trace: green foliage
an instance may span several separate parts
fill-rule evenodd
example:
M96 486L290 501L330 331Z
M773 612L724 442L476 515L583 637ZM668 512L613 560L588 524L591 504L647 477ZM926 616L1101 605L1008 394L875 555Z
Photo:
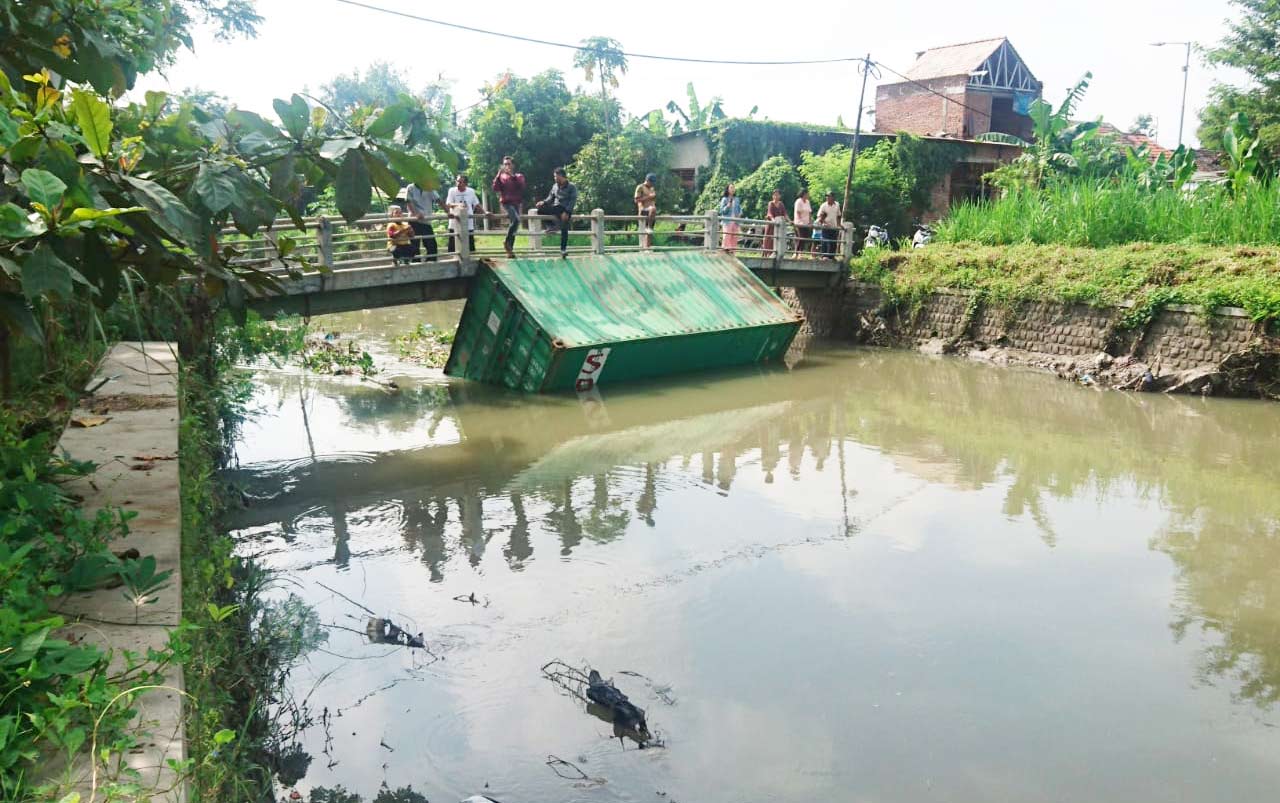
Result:
M657 174L658 203L660 209L671 209L680 194L677 181L666 167L669 161L670 145L664 132L658 133L634 120L619 135L597 134L577 153L568 169L569 176L579 189L577 214L584 215L597 207L609 214L635 214L634 190L648 172Z
M1164 245L1138 244L1099 249L1051 245L979 246L971 243L934 244L927 248L894 252L876 248L854 259L853 277L880 284L891 299L908 303L942 288L979 291L988 302L1010 306L1023 301L1050 301L1110 307L1132 301L1141 314L1128 320L1136 324L1165 304L1191 304L1207 310L1223 306L1242 306L1256 321L1271 322L1280 319L1280 248L1224 248L1193 245Z
M618 74L626 75L628 63L620 43L608 37L591 37L581 42L581 49L576 52L573 61L574 67L582 69L587 82L592 82L598 75L600 83L602 100L608 101L606 86L617 89L619 85Z
M908 182L900 175L894 164L894 144L886 140L859 154L851 190L849 209L843 210L844 220L863 225L872 223L889 226L893 232L905 232L910 223L910 195ZM828 191L835 192L838 201L842 199L849 163L850 149L845 146L838 146L820 155L805 153L798 171L805 179L815 209Z
M740 180L754 171L770 156L781 155L793 164L800 164L803 152L822 153L836 145L850 143L853 132L796 124L735 118L710 123L706 131L712 161L701 191L694 205L694 211L703 212L714 209L726 184ZM839 185L843 191L843 177Z
M1012 191L997 199L957 205L937 228L935 240L951 242L974 242L991 245L1033 243L1104 247L1132 242L1271 245L1280 243L1280 185L1248 182L1236 193L1210 184L1190 193L1169 183L1152 188L1148 182L1128 178L1104 181L1065 180L1053 182L1041 190Z
M1081 163L1072 147L1078 138L1095 135L1099 125L1097 121L1080 123L1073 119L1076 107L1086 92L1093 75L1087 71L1084 76L1072 87L1056 109L1042 98L1037 98L1031 105L1029 112L1033 125L1034 139L1029 143L1008 134L993 132L979 136L977 140L1021 146L1026 150L1016 160L988 174L988 180L997 187L1008 190L1040 187L1049 176L1058 171L1078 169Z
M695 131L704 128L710 124L728 118L722 107L723 101L720 96L715 96L705 105L700 103L693 83L689 82L686 87L687 101L687 109L682 107L674 100L668 102L666 108L668 112L678 115L679 119L672 124L671 133L678 134L684 131Z
M760 219L765 218L773 191L780 190L784 201L788 209L787 216L791 216L791 205L801 189L800 177L795 168L784 156L773 156L766 160L753 172L736 183L735 188L742 205L744 217Z
M473 185L486 190L490 179L498 172L503 155L513 155L518 169L527 177L526 200L540 199L549 190L553 168L569 165L575 155L594 135L606 126L603 108L599 99L568 91L560 72L549 70L528 79L506 75L489 88L489 101L472 111L469 122L472 133L468 148Z
M1209 64L1234 68L1246 73L1249 83L1245 88L1219 83L1213 89L1210 102L1201 110L1199 136L1204 147L1216 150L1225 149L1224 134L1231 129L1231 119L1238 114L1244 113L1256 126L1260 160L1270 164L1280 163L1280 72L1276 69L1280 60L1280 42L1275 34L1280 24L1280 0L1231 0L1241 14L1230 26L1230 32L1218 45L1205 54Z
M75 756L96 732L99 745L112 754L134 746L126 726L136 713L129 687L157 682L169 656L152 655L157 661L144 667L138 655L126 654L123 669L109 669L109 656L97 647L78 644L63 637L66 621L54 612L55 602L66 595L92 589L113 580L155 586L154 558L149 580L145 566L127 565L109 551L109 543L126 533L130 514L108 508L87 516L61 483L87 473L92 466L51 456L56 432L46 431L24 438L10 412L0 411L0 730L0 797L8 801L32 796L39 762L51 755Z

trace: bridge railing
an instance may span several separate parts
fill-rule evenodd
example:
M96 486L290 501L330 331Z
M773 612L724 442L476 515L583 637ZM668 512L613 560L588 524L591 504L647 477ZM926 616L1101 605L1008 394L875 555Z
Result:
M476 225L470 236L456 237L455 230L468 230L466 216L432 215L421 218L370 215L349 223L341 218L313 217L303 219L301 229L289 218L277 220L270 229L247 237L230 226L221 232L220 246L235 249L234 264L274 272L296 267L320 266L332 270L388 265L394 259L386 228L393 220L417 225L411 241L418 246L413 261L469 261L504 256L508 217L490 212L487 228ZM810 227L807 234L785 219L769 220L720 217L716 215L659 215L651 231L644 218L632 215L609 215L598 210L570 219L567 254L590 254L705 249L730 251L757 266L781 267L784 262L802 259L833 260L845 265L854 253L854 226L848 223L839 228ZM523 256L560 254L559 222L548 216L524 214L514 237L514 249Z

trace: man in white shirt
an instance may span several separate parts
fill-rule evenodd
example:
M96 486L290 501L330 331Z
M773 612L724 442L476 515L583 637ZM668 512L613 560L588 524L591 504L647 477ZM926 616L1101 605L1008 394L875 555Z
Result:
M822 254L831 258L835 255L840 234L841 216L840 205L835 201L835 192L828 192L824 203L819 207L817 217L817 226L822 227Z
M475 250L474 228L475 222L475 217L479 212L481 204L476 192L468 186L468 178L466 174L458 174L454 188L450 188L446 197L446 205L448 209L450 235L448 241L448 252L455 252L455 237L458 233L458 218L465 213L467 218L468 237L470 250L473 254Z

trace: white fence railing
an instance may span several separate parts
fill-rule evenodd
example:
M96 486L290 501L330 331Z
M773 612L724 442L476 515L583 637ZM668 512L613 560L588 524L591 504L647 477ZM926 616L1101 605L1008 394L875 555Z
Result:
M855 229L850 222L836 228L794 226L790 221L719 217L714 214L699 216L660 215L651 231L639 216L607 215L596 209L588 215L570 218L567 238L561 240L560 222L546 216L523 214L513 238L513 248L524 256L559 255L564 241L566 254L589 254L706 249L722 249L759 265L781 267L785 260L808 259L837 261L844 265L854 255ZM303 218L301 229L289 218L278 220L270 230L246 236L229 227L222 232L220 246L234 249L234 264L268 270L280 270L300 264L336 269L384 264L394 260L410 262L450 260L468 261L506 255L507 216L488 212L488 227L463 215L455 216L439 214L419 218L372 215L353 222L323 217ZM396 249L387 232L392 221L409 224L414 231L402 248ZM456 230L469 231L469 236L457 236Z

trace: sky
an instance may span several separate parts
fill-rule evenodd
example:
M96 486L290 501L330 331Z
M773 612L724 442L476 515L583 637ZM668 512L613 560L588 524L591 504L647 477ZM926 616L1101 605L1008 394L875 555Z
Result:
M1034 4L959 3L952 0L910 0L893 4L831 3L799 6L758 0L707 2L542 2L491 0L476 4L366 0L370 3L446 21L573 44L591 36L609 36L633 52L739 60L794 60L870 56L904 73L920 49L1005 35L1044 85L1046 98L1055 104L1087 70L1095 77L1077 116L1103 118L1125 128L1142 112L1155 115L1161 145L1177 145L1184 48L1148 46L1151 41L1192 41L1211 46L1226 34L1226 19L1235 13L1228 0L1090 0ZM581 72L572 67L573 51L458 31L327 0L257 0L264 21L255 40L217 41L206 31L197 32L194 52L183 52L165 75L143 76L136 91L197 88L219 92L241 108L270 113L272 99L307 89L314 91L335 76L387 60L419 86L444 77L459 108L481 100L480 87L507 70L524 77L552 67L563 71L570 86L585 83ZM684 104L686 84L692 80L702 101L719 94L729 115L744 115L755 105L760 118L831 125L840 117L851 126L856 116L860 79L856 63L771 67L686 64L633 59L617 93L628 113L643 114L674 99ZM1186 141L1194 145L1198 114L1215 80L1240 82L1240 76L1207 68L1193 55L1187 102ZM874 84L895 80L888 73L869 84L867 106L874 105Z

